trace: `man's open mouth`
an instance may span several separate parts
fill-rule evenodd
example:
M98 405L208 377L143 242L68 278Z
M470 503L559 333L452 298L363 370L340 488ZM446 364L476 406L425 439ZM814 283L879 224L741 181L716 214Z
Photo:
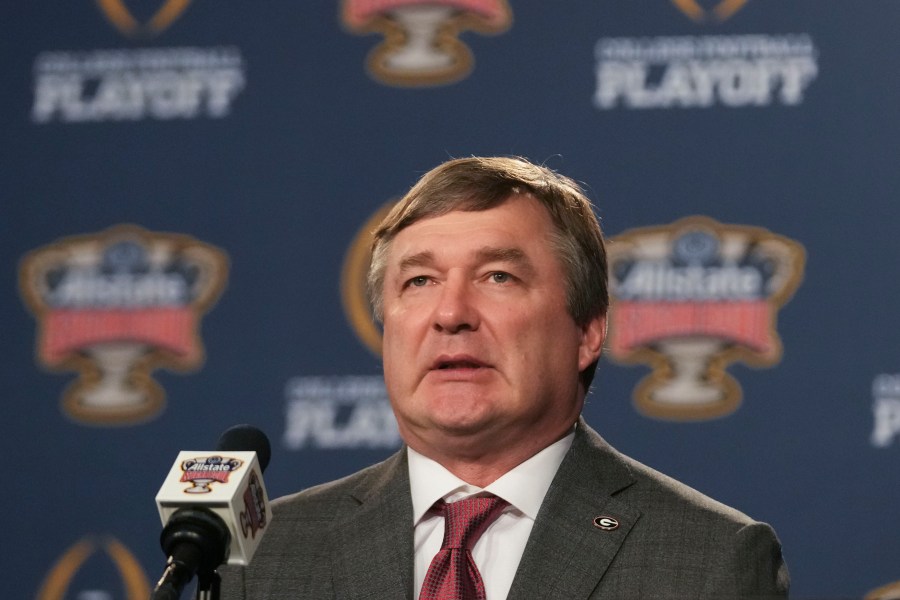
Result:
M468 361L451 361L449 362L445 362L439 363L438 367L436 367L440 370L451 369L473 369L482 367L483 365L474 362Z
M432 369L435 370L474 369L484 368L488 365L472 357L466 356L460 356L456 357L441 357L433 364Z

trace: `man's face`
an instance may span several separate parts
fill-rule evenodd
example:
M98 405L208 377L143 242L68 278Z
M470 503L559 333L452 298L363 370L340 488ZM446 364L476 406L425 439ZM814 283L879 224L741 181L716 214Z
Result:
M403 437L411 447L433 458L456 452L473 454L533 446L535 452L565 434L579 413L584 396L578 385L578 374L598 358L604 335L605 320L600 316L584 327L577 325L566 309L566 284L564 272L549 239L555 228L545 208L528 195L517 195L489 211L455 211L442 216L421 220L400 231L390 245L384 282L384 364L386 384Z

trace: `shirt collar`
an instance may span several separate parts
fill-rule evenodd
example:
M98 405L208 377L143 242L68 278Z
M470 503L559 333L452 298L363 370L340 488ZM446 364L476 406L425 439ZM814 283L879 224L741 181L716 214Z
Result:
M534 520L553 479L574 438L574 429L570 434L544 449L503 475L483 489L469 484L454 475L437 462L407 447L413 514L413 523L417 524L438 499L453 501L484 491L492 493L504 499L526 516Z

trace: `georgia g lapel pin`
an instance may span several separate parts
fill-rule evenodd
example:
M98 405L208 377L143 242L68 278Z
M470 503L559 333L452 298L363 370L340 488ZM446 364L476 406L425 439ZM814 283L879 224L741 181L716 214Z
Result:
M618 528L619 524L618 520L612 517L603 515L605 516L597 516L593 521L593 525L598 528L605 531L612 531Z

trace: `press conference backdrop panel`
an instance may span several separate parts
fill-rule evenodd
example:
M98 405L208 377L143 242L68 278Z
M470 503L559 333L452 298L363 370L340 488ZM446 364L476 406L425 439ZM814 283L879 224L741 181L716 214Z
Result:
M586 187L611 243L612 307L609 338L584 415L611 443L628 454L774 526L782 539L797 598L887 598L900 587L900 323L898 139L900 135L900 4L890 0L582 0L567 2L504 0L232 2L160 0L37 0L0 6L3 86L0 141L2 384L5 411L3 517L4 598L142 598L164 565L154 496L179 450L210 451L225 428L248 421L268 432L274 447L266 482L273 497L350 473L390 454L400 445L381 377L378 328L368 316L362 291L369 229L421 174L446 159L474 155L522 155L571 176Z

